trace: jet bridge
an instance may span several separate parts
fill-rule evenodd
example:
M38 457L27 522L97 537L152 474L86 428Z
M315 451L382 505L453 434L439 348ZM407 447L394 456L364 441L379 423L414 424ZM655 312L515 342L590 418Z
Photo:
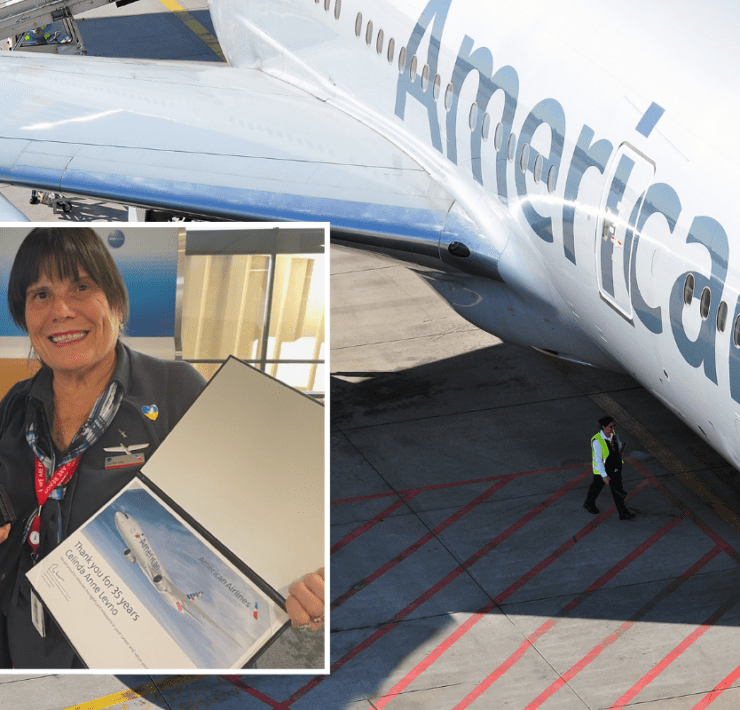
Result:
M10 37L9 49L14 50L85 54L84 43L77 27L74 16L87 11L114 2L119 7L137 0L0 0L0 37Z

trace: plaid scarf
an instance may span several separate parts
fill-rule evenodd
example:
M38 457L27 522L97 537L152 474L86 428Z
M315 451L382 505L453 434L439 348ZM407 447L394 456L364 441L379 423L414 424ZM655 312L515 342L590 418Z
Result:
M123 389L117 381L112 381L97 400L89 417L74 437L67 452L56 465L53 445L49 455L42 449L39 439L39 421L42 407L38 405L33 408L26 425L26 439L33 452L46 469L47 482L59 467L80 456L98 440L106 430L118 411L123 395ZM66 491L66 485L60 485L50 493L49 499L62 500ZM26 523L23 540L27 539L31 523L36 514L35 510ZM57 543L62 540L61 522L60 518L57 533Z

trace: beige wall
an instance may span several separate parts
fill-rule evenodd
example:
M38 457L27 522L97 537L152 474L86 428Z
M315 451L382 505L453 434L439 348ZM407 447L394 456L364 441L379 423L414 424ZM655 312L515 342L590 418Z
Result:
M26 359L0 359L0 398L4 397L5 395L16 382L31 377L39 368L39 363L35 361L30 362Z

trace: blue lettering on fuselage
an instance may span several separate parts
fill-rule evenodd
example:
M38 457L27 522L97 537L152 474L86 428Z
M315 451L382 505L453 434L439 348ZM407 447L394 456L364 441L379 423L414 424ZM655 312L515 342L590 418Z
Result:
M417 52L422 39L429 27L430 22L434 20L430 38L427 62L430 68L430 75L435 77L438 72L438 62L442 33L447 16L452 0L432 0L424 10L414 29L407 45L407 56L414 56ZM432 144L437 150L442 151L442 144L436 104L432 92L422 90L420 81L412 83L408 72L402 72L399 76L395 112L402 119L404 119L407 93L427 107Z
M715 347L718 299L712 298L707 316L702 319L699 335L695 341L690 340L686 335L682 319L684 301L683 294L685 282L689 271L678 277L671 291L669 306L672 330L679 350L686 361L694 367L698 367L703 363L706 377L717 384ZM728 267L729 245L726 233L717 221L709 217L700 216L693 220L686 242L702 244L711 254L711 273L709 277L693 272L695 281L694 293L701 294L708 287L710 293L722 293Z
M437 104L432 91L426 90L405 71L399 73L396 95L395 114L404 121L408 97L414 98L427 109L431 144L454 164L458 164L457 117L463 83L475 71L478 76L476 124L470 129L471 176L483 186L482 153L482 121L492 97L501 90L504 99L500 117L490 117L492 125L500 124L500 136L495 158L495 185L489 185L503 204L507 202L508 147L518 103L519 78L515 69L506 65L493 72L494 61L492 51L465 34L461 43L452 72L452 95L446 98L446 148L443 144ZM583 125L567 170L561 168L565 140L566 118L562 105L553 98L545 98L533 108L523 122L518 141L515 164L523 160L523 170L514 169L514 180L522 211L534 234L546 242L554 242L552 218L540 215L527 198L526 172L533 172L537 154L532 150L527 158L526 147L541 126L549 128L550 142L549 155L543 155L542 174L556 181L565 174L562 220L563 250L566 259L576 265L574 223L577 198L582 179L589 168L596 168L603 176L614 149L610 141L603 139L595 140L594 129ZM706 378L717 385L716 356L717 312L727 276L729 257L729 242L725 231L717 221L707 216L696 216L685 242L703 245L711 256L711 274L706 275L693 271L697 296L709 287L712 298L708 312L704 315L696 341L689 338L683 325L684 303L683 288L688 272L681 274L672 286L668 307L671 332L681 356L694 368L702 367ZM629 220L623 252L623 274L632 307L641 324L654 335L664 333L663 309L645 302L637 277L636 264L641 232L647 221L661 215L672 236L682 208L680 199L673 188L663 182L651 185L637 202ZM429 33L428 65L431 77L439 73L440 47L452 0L429 0L414 28L407 44L408 59L417 54L423 39ZM614 173L607 197L606 209L615 212L635 163L623 155ZM608 239L601 247L602 289L614 296L612 246ZM740 404L740 350L730 342L729 360L731 397ZM665 111L653 102L634 129L647 139ZM740 297L735 308L734 319L740 315Z
M642 203L642 208L635 226L633 249L633 258L631 259L630 276L632 305L636 314L646 328L653 333L658 334L663 332L661 308L648 306L644 300L636 276L636 257L639 241L639 236L647 220L654 214L661 214L665 219L672 234L674 230L681 210L680 200L672 187L662 183L656 183L649 187Z

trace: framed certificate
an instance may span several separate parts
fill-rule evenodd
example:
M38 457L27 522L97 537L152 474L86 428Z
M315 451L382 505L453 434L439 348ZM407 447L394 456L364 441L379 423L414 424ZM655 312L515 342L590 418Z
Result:
M325 564L325 532L324 407L305 395L231 357L132 482L27 573L32 586L86 665L91 669L148 670L239 669L260 654L289 623L284 607L288 584Z

